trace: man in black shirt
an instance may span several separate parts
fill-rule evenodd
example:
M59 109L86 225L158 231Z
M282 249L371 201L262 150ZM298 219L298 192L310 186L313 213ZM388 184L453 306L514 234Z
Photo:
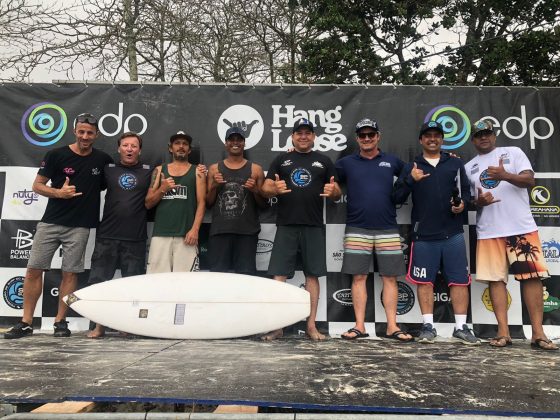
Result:
M67 337L71 335L66 318L68 308L61 298L76 290L77 284L77 274L84 271L84 257L90 230L99 224L100 191L103 187L103 167L112 161L109 155L92 147L95 140L98 136L98 119L90 114L81 114L76 117L74 131L76 143L49 151L45 156L32 187L33 191L48 198L48 204L41 221L37 226L23 287L23 320L4 334L6 339L17 338L33 334L32 322L36 305L42 293L42 276L44 271L50 269L51 260L58 247L62 245L63 256L62 265L62 278L59 290L59 303L54 325L54 337ZM47 185L50 179L51 185Z
M142 145L142 138L137 134L130 131L121 135L118 141L119 164L110 163L104 169L104 176L107 189L103 214L103 218L97 230L94 252L92 257L89 283L97 283L112 279L117 269L121 270L122 277L145 274L146 257L147 221L147 209L145 205L145 199L150 183L152 168L148 165L139 162ZM104 336L106 328L98 323L93 331L88 332L88 338L99 338Z
M278 196L277 229L268 272L276 280L284 281L294 275L298 251L301 253L304 274L306 278L306 290L310 293L311 303L311 311L307 323L307 335L313 340L322 340L326 337L318 331L315 324L319 295L319 277L326 275L326 264L325 233L323 219L323 197L335 200L340 197L341 191L335 180L336 174L334 165L328 157L312 150L315 138L314 128L312 122L302 117L294 124L292 138L294 150L280 155L272 162L262 189L262 194L267 198ZM281 337L284 332L280 329L263 336L263 340L271 340Z
M210 166L207 179L207 193L206 200L208 207L212 209L212 221L209 238L208 253L211 271L224 272L233 271L237 273L254 275L256 271L256 253L258 237L260 226L257 207L262 207L266 204L260 193L260 189L264 181L264 173L261 166L244 158L245 140L245 133L240 127L232 127L227 130L225 138L226 159Z

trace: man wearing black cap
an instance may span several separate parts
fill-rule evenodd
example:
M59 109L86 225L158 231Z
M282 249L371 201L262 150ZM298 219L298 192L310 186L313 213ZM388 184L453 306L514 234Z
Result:
M405 275L405 265L396 218L396 209L392 197L394 178L399 176L404 164L399 158L382 152L378 147L381 135L377 122L372 119L366 118L359 121L356 126L356 138L359 148L359 153L344 157L336 162L336 168L340 182L344 182L347 187L347 216L344 240L344 252L342 272L353 276L352 285L352 300L356 321L356 325L340 336L344 339L351 340L369 336L365 329L365 317L367 298L366 283L373 252L376 254L379 272L383 279L383 303L387 320L386 337L405 342L412 341L412 336L400 330L396 321L398 294L397 276Z
M245 146L245 133L240 127L231 127L226 132L225 139L226 159L210 166L208 173L207 185L208 191L206 199L207 205L212 208L212 221L208 249L208 257L211 271L226 272L231 271L243 274L256 274L256 251L260 225L257 206L264 206L265 202L260 194L260 189L264 181L264 173L261 166L244 158L243 154Z
M453 337L464 344L471 345L480 345L480 340L475 337L467 324L470 279L464 238L462 213L465 208L465 202L470 202L470 190L463 163L460 159L441 151L444 135L443 127L438 121L428 121L421 126L419 137L423 152L415 158L413 163L407 164L397 182L395 190L395 201L403 204L412 192L412 238L409 269L406 279L417 285L419 303L423 318L423 326L417 341L423 343L434 343L437 334L433 324L434 293L433 288L437 274L440 270L450 288L451 299L456 322Z
M496 147L496 136L491 121L481 120L474 123L472 141L479 155L466 164L466 170L475 199L473 201L477 209L477 252L476 267L477 281L488 283L493 308L498 324L497 336L490 341L490 345L497 347L505 347L513 344L509 332L507 313L508 299L506 286L510 267L515 279L522 283L522 294L529 313L532 327L531 347L538 350L558 350L558 346L550 341L546 336L543 327L543 289L542 280L548 278L549 274L545 264L538 229L531 213L527 189L535 185L533 169L526 155L517 147Z
M326 156L312 150L315 138L314 127L309 119L301 118L294 123L292 135L293 151L279 155L272 162L262 189L263 196L267 198L278 196L277 229L268 271L277 280L284 281L294 275L298 251L301 255L306 282L306 289L311 295L311 312L307 322L307 335L313 340L322 340L326 337L318 331L315 324L319 295L319 277L326 275L326 262L325 233L323 221L323 196L335 201L340 197L341 191L335 180L336 172L332 161ZM283 333L281 329L262 336L266 341L281 337Z
M198 237L205 210L206 178L202 171L196 171L196 167L187 161L191 151L192 137L184 132L180 131L170 137L168 149L173 158L171 163L158 166L153 172L151 185L146 198L146 207L151 208L157 205L152 239L150 245L147 269L148 273L184 271L191 271L194 267L198 251Z

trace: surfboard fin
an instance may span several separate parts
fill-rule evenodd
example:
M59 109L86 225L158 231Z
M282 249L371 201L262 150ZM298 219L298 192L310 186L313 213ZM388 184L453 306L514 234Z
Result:
M64 298L65 302L68 306L70 306L74 303L80 300L74 293L71 293Z

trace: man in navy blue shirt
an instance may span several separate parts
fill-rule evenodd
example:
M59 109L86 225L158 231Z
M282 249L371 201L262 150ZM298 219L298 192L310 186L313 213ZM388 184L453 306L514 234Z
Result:
M353 276L352 287L352 299L356 321L355 326L342 335L343 339L351 340L369 336L365 329L365 316L367 297L366 283L373 252L376 254L379 272L383 279L383 300L387 321L386 337L406 342L412 340L412 336L400 330L396 321L398 294L397 276L405 275L405 266L396 218L396 211L392 196L394 178L399 175L404 165L402 161L396 157L382 152L378 147L381 136L377 122L368 118L359 121L356 126L356 138L360 152L340 159L335 164L339 180L347 184L347 216L344 240L344 254L342 272Z
M420 130L419 139L423 153L416 157L413 162L406 165L396 185L394 198L397 203L402 203L412 194L412 212L411 219L413 228L410 261L407 279L417 285L419 303L423 318L423 326L417 341L423 343L434 343L437 335L433 322L434 293L433 288L437 274L440 269L449 287L456 324L453 334L454 338L467 345L479 345L480 341L472 333L466 323L469 300L469 289L470 280L463 230L463 214L465 203L470 201L470 186L463 163L459 158L441 151L444 135L443 127L438 121L424 122Z

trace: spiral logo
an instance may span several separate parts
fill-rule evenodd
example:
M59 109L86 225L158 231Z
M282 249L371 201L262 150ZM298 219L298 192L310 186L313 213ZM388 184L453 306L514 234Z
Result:
M441 149L448 150L456 149L460 147L470 138L471 130L471 125L470 120L464 112L458 108L451 105L441 105L429 111L424 120L425 123L431 121L437 121L443 126L444 134L444 142Z
M52 145L59 141L66 132L67 124L67 117L65 111L60 107L52 103L42 102L33 105L26 110L21 120L21 127L24 137L32 144L43 147Z
M23 309L23 284L24 278L21 276L17 276L10 279L5 285L3 291L3 295L5 303L12 309Z

